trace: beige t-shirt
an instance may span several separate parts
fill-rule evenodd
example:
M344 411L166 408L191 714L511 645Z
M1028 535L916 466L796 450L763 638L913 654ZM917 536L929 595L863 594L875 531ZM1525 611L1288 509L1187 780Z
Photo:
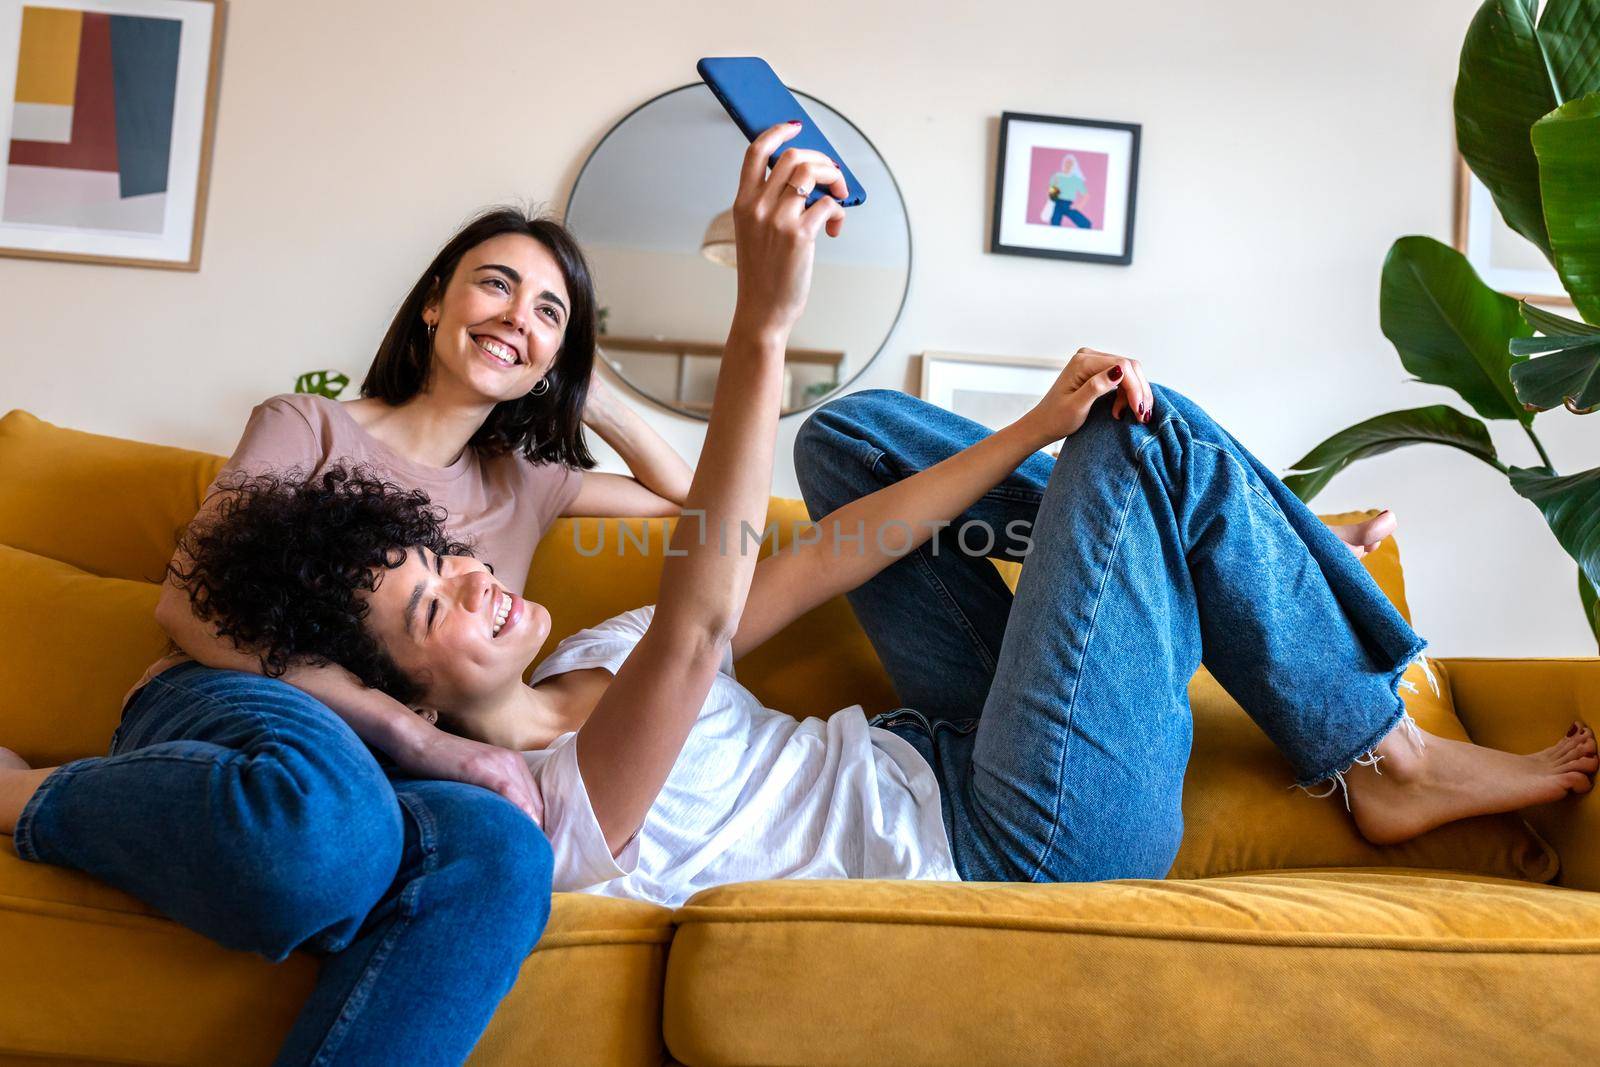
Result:
M579 491L583 472L558 463L532 463L517 452L484 459L470 446L449 468L422 465L390 449L360 426L341 402L314 394L282 394L254 407L240 442L217 478L240 471L250 474L295 470L312 477L339 460L367 466L381 476L407 488L420 488L447 513L446 527L453 538L471 543L476 557L493 565L497 578L514 591L525 587L535 547L553 521L564 512ZM125 696L124 703L151 678L189 658L178 652L154 663Z

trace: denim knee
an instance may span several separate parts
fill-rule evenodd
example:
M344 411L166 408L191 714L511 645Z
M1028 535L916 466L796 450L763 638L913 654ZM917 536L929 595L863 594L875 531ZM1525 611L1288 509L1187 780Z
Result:
M517 964L535 946L549 918L554 854L541 828L504 798L474 786L450 782L410 782L398 787L398 796L418 826L424 852L431 852L430 896L478 928L496 930L496 941L508 948L507 964Z
M797 452L801 441L826 449L831 437L829 431L863 432L894 418L917 404L917 400L898 390L877 388L857 391L830 400L816 408L802 425L797 438Z
M825 512L848 502L859 494L859 487L850 485L840 476L849 465L870 463L879 450L872 431L910 398L896 390L870 389L847 394L822 404L808 416L797 433L794 449L794 463L803 498L811 505L820 507Z
M539 827L511 804L495 797L497 815L481 827L493 834L493 847L477 847L472 857L478 884L494 890L491 906L494 921L520 956L526 956L538 942L549 918L552 900L553 852L547 838Z
M374 762L370 772L323 780L311 779L291 760L264 753L250 757L238 776L252 779L256 798L266 800L254 809L267 817L229 827L220 825L212 836L219 905L231 912L231 945L278 960L311 941L333 952L347 944L397 877L404 843L401 815L391 786Z

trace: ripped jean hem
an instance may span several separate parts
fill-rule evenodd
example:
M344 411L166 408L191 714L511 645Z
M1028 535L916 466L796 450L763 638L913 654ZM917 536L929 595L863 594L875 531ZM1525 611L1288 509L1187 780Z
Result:
M1326 773L1301 779L1288 788L1301 790L1315 799L1327 798L1337 791L1342 793L1345 805L1349 809L1349 795L1345 775L1356 766L1371 766L1376 773L1382 774L1378 767L1384 757L1375 748L1397 728L1402 729L1408 739L1419 748L1426 748L1425 735L1407 709L1399 691L1405 673L1414 662L1420 664L1436 696L1440 694L1437 680L1421 651L1427 643L1419 639L1416 650L1391 671L1389 683L1398 707L1392 718L1344 761L1336 762L1335 767ZM1312 791L1325 783L1327 788L1320 792Z

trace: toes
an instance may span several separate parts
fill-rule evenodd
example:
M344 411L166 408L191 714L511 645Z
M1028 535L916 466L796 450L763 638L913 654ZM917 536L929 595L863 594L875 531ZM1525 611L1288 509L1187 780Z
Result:
M1398 525L1397 519L1392 511L1386 510L1365 524L1365 535L1363 539L1366 543L1375 545L1394 533Z
M1585 739L1579 736L1567 736L1537 755L1551 762L1560 763L1582 754Z
M1589 793L1593 787L1592 775L1579 772L1568 772L1560 776L1559 781L1572 794L1581 795Z

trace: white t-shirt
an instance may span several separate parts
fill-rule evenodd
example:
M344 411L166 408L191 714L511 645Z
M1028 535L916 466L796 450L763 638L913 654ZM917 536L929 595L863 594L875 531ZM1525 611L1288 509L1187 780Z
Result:
M639 899L675 907L703 888L739 881L785 878L869 878L961 880L953 864L934 773L914 747L890 731L869 726L859 704L826 718L797 718L765 707L735 679L730 651L665 784L637 834L614 860L594 815L578 768L574 731L559 736L548 748L524 753L544 799L544 829L555 851L554 889ZM647 629L654 607L629 611L565 639L533 672L531 682L575 670L600 667L615 673Z

